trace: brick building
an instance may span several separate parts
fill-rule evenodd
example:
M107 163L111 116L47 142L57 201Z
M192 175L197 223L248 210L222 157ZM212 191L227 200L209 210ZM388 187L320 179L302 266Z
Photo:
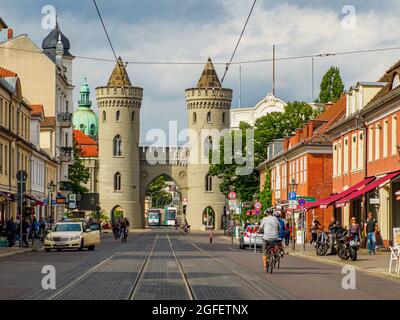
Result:
M347 92L346 116L328 130L333 140L333 196L327 199L320 199L320 206L333 207L337 218L342 221L343 225L347 225L350 218L354 216L360 222L364 221L368 212L373 212L380 225L383 243L387 245L392 238L392 227L400 227L400 204L395 193L400 190L399 134L397 129L399 125L400 101L400 61L385 72L378 82L361 82Z
M260 191L264 189L266 173L270 170L272 198L272 202L273 206L281 204L283 208L287 208L288 200L288 186L293 180L297 185L297 193L299 197L311 197L320 198L330 195L332 188L332 143L326 133L329 128L345 114L346 104L346 97L342 96L340 100L334 104L327 104L324 112L301 128L297 129L291 137L286 137L282 140L275 141L268 146L268 158L258 166L260 173ZM309 227L313 218L318 216L323 223L327 225L329 218L332 213L331 209L322 209L315 207L307 211L306 220L306 226ZM298 219L301 209L299 206L295 211L295 219Z

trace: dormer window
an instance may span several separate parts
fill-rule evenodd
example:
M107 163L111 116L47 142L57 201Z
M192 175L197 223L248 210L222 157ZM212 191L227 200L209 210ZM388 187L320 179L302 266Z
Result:
M400 85L400 79L399 74L396 73L393 79L392 85L392 89L394 89Z

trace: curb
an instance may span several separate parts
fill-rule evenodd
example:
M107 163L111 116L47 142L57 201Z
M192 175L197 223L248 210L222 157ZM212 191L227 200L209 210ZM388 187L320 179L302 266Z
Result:
M30 248L28 249L20 250L12 252L1 254L0 255L0 259L3 258L4 258L8 257L22 254L35 251L39 250L35 248L34 248Z
M316 261L317 261L322 263L335 265L340 266L351 266L360 271L371 274L371 275L376 276L390 280L395 280L399 281L400 279L400 275L385 273L377 271L370 270L360 267L343 263L335 261L325 260L321 258L294 253L294 255L291 251L288 255Z

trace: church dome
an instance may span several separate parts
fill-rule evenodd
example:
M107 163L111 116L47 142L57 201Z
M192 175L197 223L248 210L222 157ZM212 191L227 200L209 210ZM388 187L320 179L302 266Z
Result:
M80 98L78 109L74 112L73 117L73 126L75 130L81 131L92 138L97 140L98 134L98 118L96 114L91 110L91 106L92 102L90 100L90 88L85 79L85 80L81 87L80 93L81 99Z
M42 48L45 53L51 54L55 54L56 49L59 37L59 34L61 37L61 41L63 45L64 52L64 56L72 56L69 51L70 47L70 43L68 38L62 33L59 27L57 21L56 27L53 29L51 31L45 38L42 43Z

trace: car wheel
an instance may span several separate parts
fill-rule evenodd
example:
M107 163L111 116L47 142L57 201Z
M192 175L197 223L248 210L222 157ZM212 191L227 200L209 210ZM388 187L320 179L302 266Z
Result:
M57 252L61 252L61 248L57 248Z
M49 248L45 248L45 252L50 252L50 249Z
M91 246L90 247L89 245L88 250L92 251L96 248L95 247L94 245Z
M83 243L84 245L83 240L81 240L81 243L79 248L77 249L80 251L84 250L83 249Z

